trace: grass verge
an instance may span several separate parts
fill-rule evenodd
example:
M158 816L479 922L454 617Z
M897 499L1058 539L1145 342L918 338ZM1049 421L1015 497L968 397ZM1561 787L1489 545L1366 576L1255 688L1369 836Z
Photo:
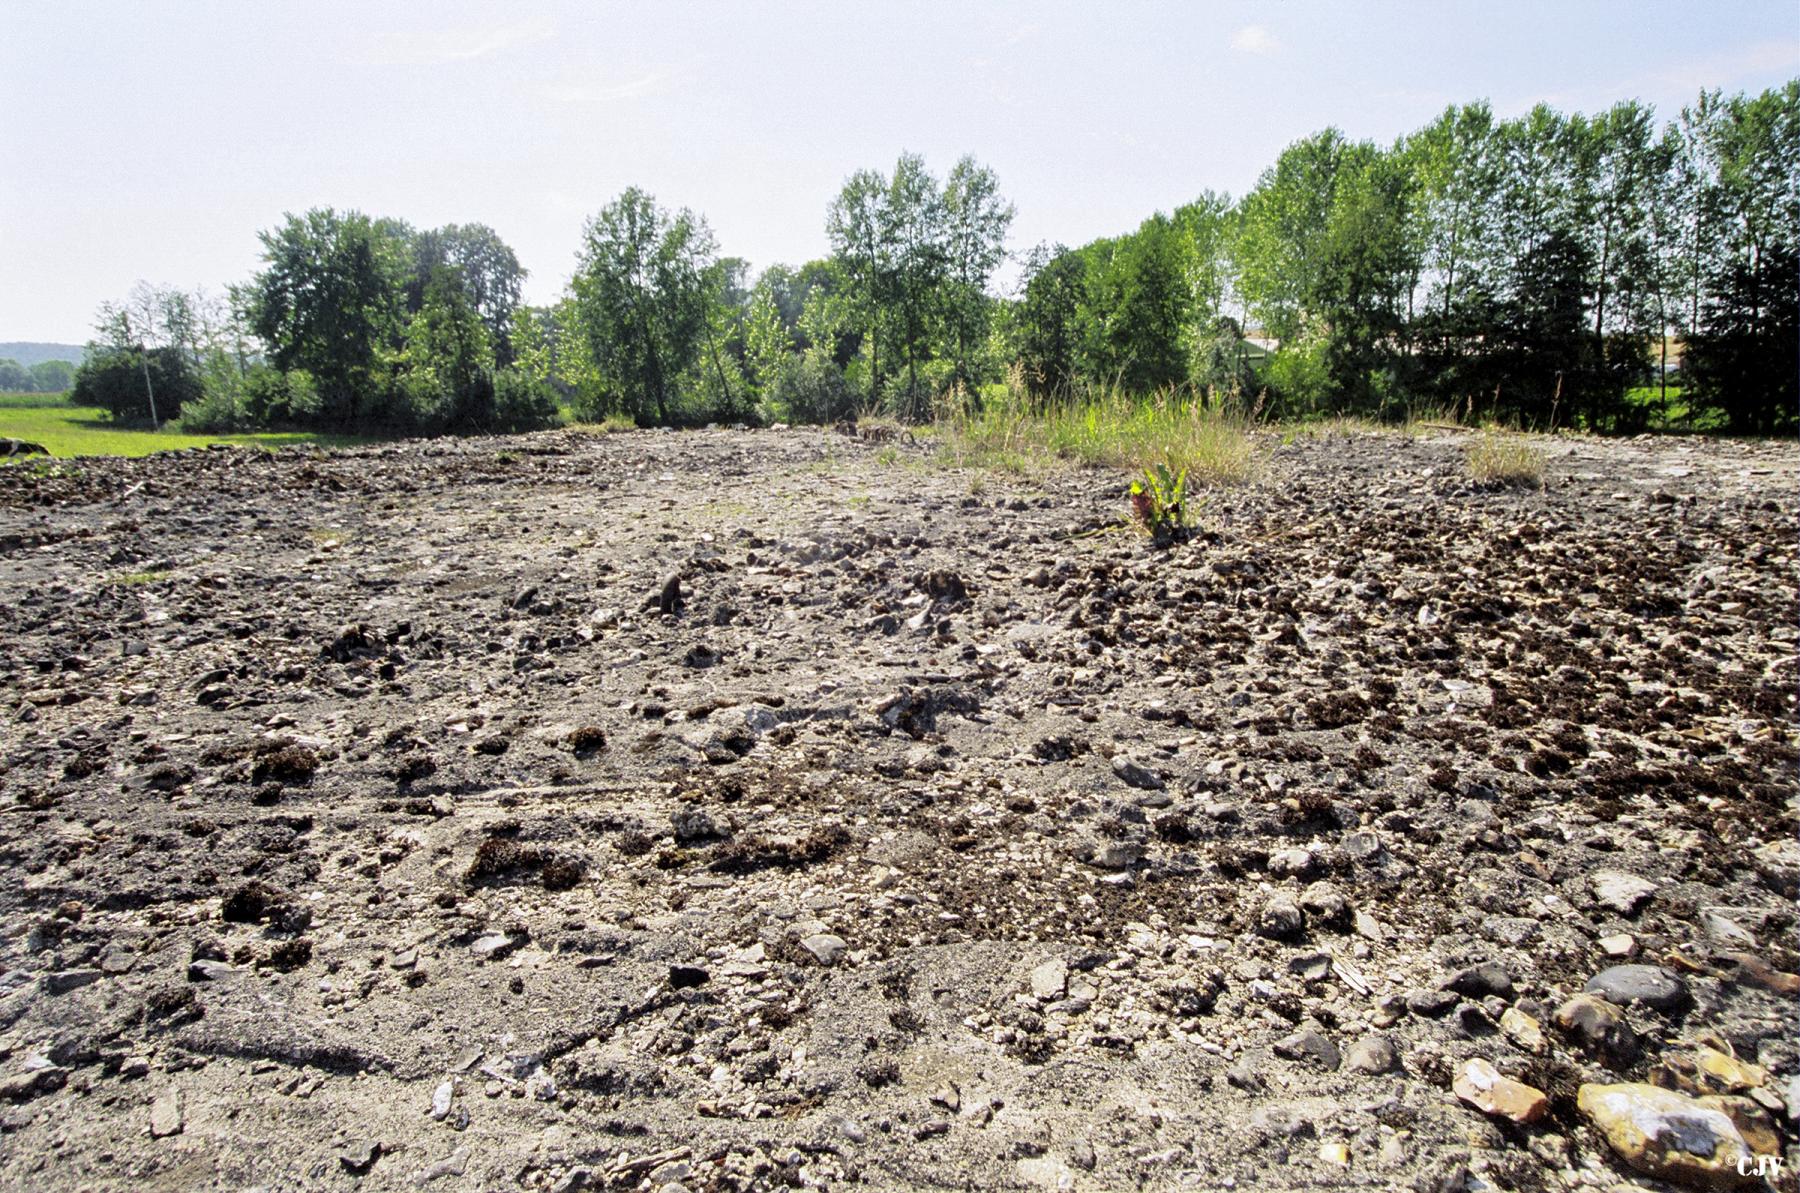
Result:
M288 446L350 446L368 441L357 437L300 432L266 432L242 434L192 434L183 432L176 421L157 429L116 425L102 409L64 405L58 395L0 395L0 435L42 444L53 457L64 458L83 456L142 456L162 451L227 444L273 448ZM23 405L17 399L38 398L38 405Z

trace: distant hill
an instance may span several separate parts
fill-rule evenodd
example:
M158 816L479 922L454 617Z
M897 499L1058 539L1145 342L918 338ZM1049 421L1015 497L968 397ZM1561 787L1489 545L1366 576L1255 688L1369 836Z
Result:
M44 361L59 360L79 365L87 353L84 346L71 344L39 342L0 342L0 359L11 359L28 368Z

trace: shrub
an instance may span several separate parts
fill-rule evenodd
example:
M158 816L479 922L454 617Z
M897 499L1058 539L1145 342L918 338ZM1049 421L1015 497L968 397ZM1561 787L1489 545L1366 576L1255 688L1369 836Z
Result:
M199 398L186 404L182 411L182 430L189 432L201 432L215 434L234 433L253 429L255 425L245 414L240 401L240 394L233 388L208 384L203 390Z
M150 393L146 393L145 374L147 368L154 397L156 417L163 422L180 417L183 405L200 397L201 385L199 376L181 351L169 347L142 353L124 350L100 351L90 356L77 372L69 400L73 405L101 407L116 421L124 423L150 422L151 416Z
M255 365L243 374L241 403L245 416L255 426L265 426L305 421L316 417L320 409L320 400L316 384L311 374L303 370L282 371L267 365Z
M498 371L493 378L493 429L500 431L523 431L554 425L559 417L556 391L548 382L534 378L519 369L510 368Z
M809 352L802 360L783 372L773 389L771 401L776 418L791 423L832 423L848 417L855 412L855 395L845 377L832 362L818 354Z

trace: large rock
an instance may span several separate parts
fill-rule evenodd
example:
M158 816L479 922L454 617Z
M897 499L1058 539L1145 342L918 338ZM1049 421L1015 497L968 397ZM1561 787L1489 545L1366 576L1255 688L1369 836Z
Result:
M1685 984L1677 974L1663 967L1637 964L1627 964L1610 967L1593 976L1585 986L1586 992L1595 994L1620 1007L1636 1002L1658 1011L1667 1012L1679 1009L1686 999Z
M1756 1153L1718 1097L1695 1098L1644 1083L1607 1085L1583 1084L1578 1091L1577 1108L1599 1131L1613 1151L1631 1168L1650 1176L1705 1189L1745 1187L1756 1183Z

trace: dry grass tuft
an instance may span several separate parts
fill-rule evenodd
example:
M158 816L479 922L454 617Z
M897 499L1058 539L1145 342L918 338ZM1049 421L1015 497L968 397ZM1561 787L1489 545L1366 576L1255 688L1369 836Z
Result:
M1491 430L1482 434L1467 448L1467 464L1471 477L1479 483L1497 487L1543 487L1545 458L1542 452L1523 435Z
M1251 417L1231 402L1168 393L1141 400L1110 392L1079 402L1035 404L1013 396L991 398L977 410L959 404L941 412L936 431L942 460L951 465L1024 473L1063 461L1094 467L1115 467L1139 476L1159 463L1174 472L1186 472L1190 489L1247 483L1255 474L1257 461L1250 433Z

